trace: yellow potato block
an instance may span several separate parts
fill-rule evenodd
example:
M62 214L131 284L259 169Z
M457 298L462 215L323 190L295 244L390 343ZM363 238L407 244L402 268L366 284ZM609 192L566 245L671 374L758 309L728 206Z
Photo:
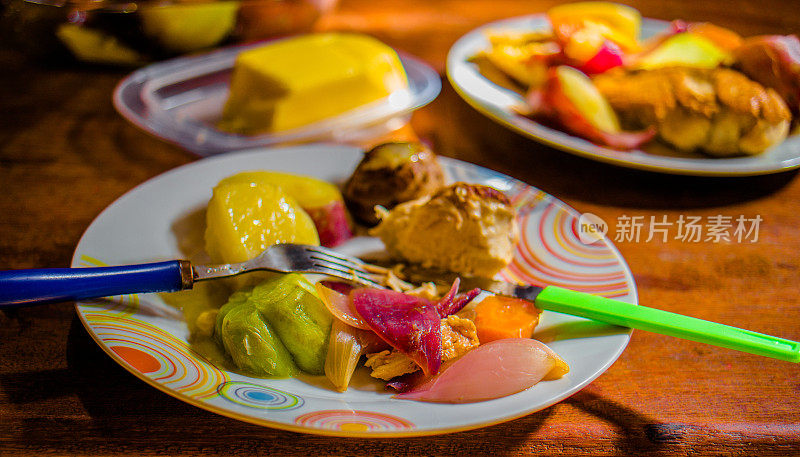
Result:
M246 261L258 255L272 245L282 243L319 244L319 238L313 222L306 212L302 210L298 203L279 187L261 183L239 182L223 182L215 187L207 209L207 224L205 238L207 252L214 263L233 263Z
M271 171L247 171L225 178L219 184L236 183L242 183L249 184L254 183L278 186L295 199L302 208L314 208L326 206L333 202L342 200L341 193L335 185L312 177Z

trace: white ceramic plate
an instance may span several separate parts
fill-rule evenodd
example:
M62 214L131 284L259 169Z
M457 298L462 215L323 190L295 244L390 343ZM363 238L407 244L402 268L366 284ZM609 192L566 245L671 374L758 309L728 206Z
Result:
M600 375L617 359L629 341L630 332L618 327L592 325L587 331L588 320L545 311L536 333L567 361L572 371L560 380L542 382L525 391L504 398L469 404L435 404L395 399L375 380L341 394L325 386L326 381L310 383L296 379L261 379L244 376L213 365L189 348L187 327L179 311L164 302L158 294L143 294L77 303L77 311L85 327L102 349L125 368L152 386L193 405L240 420L281 429L318 434L371 437L425 435L465 430L505 421L541 410L575 393ZM343 182L363 155L359 149L342 146L310 145L279 149L262 149L231 153L197 161L162 174L133 189L102 212L85 232L74 254L72 266L125 264L183 258L173 228L174 224L207 205L213 186L224 177L243 170L268 169L309 175L334 182ZM507 193L519 210L523 238L513 264L500 274L507 279L565 286L637 303L635 283L623 258L606 239L586 246L576 236L578 214L552 196L507 176L464 162L442 158L449 179L488 184ZM351 253L381 244L372 238L363 238L346 246Z
M586 140L543 125L513 112L511 106L524 106L524 100L516 93L498 86L481 75L469 59L478 52L490 46L484 34L488 30L530 30L550 28L543 13L493 22L475 29L458 40L450 50L447 60L447 73L452 85L460 95L477 110L497 122L517 132L548 145L585 157L626 167L676 174L720 176L741 176L774 173L800 167L800 136L796 135L760 155L748 157L724 158L713 158L697 154L685 154L663 148L662 152L637 150L624 152L598 146ZM651 19L643 19L642 35L645 39L668 28L668 22Z

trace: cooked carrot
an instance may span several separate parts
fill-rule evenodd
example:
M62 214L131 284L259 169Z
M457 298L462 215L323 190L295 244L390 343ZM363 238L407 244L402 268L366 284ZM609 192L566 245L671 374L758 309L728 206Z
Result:
M539 320L540 311L529 301L507 297L495 296L489 296L476 305L474 321L476 326L479 340L481 344L500 339L509 338L530 338Z

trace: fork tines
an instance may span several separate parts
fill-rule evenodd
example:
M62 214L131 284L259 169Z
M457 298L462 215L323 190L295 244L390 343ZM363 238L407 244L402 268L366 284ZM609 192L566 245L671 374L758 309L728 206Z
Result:
M318 246L304 246L309 256L314 262L315 269L327 270L332 276L343 277L368 286L378 288L385 288L375 278L381 275L367 271L368 267L364 262L359 259L342 254L333 250Z

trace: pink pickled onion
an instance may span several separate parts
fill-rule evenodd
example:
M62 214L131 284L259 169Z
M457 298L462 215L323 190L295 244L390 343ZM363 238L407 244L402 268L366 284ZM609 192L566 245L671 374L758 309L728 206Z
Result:
M567 367L550 348L537 340L522 338L511 338L492 341L470 351L445 368L442 372L408 392L396 394L395 398L432 402L451 403L462 403L482 401L510 395L529 388L545 378L560 366ZM564 374L566 369L559 374Z
M441 365L442 349L440 322L441 318L435 304L423 298L389 290L361 288L353 290L350 295L353 307L358 315L363 319L376 334L393 347L407 355L429 375L437 373Z
M437 308L441 317L443 318L456 313L463 308L478 295L480 294L481 290L477 288L460 295L456 296L455 293L458 287L459 279L457 278L450 290L445 296L436 303Z
M378 289L354 289L350 294L352 307L358 315L376 334L393 347L408 356L423 369L425 374L432 375L437 373L441 365L442 349L440 319L458 311L479 294L480 290L475 289L461 295L456 295L461 280L456 279L448 292L442 299L433 303L423 298L398 292Z
M320 284L341 294L347 295L355 288L352 284L345 282L328 280L320 281Z

